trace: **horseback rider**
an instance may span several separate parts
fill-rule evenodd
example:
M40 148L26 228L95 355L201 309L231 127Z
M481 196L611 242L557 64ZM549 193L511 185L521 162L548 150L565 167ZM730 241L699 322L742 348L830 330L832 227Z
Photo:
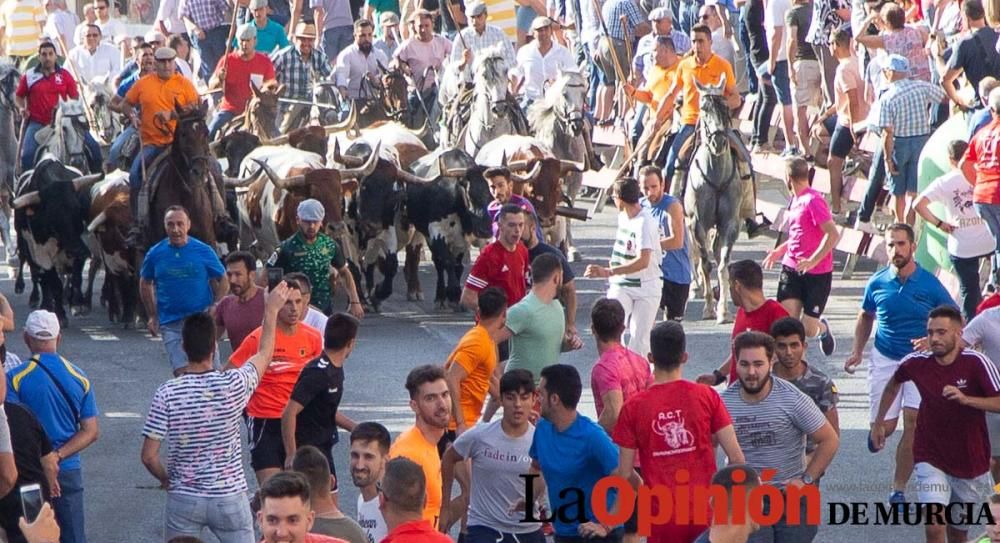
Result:
M209 125L209 138L214 139L218 131L235 117L245 112L246 107L252 96L251 84L262 89L267 82L275 80L275 72L273 64L268 56L256 51L257 29L253 22L240 26L237 36L240 42L239 49L220 59L209 84L210 88L223 88L223 96L217 112Z
M150 44L146 43L137 48L140 69L122 81L109 105L109 109L125 115L124 103L126 94L139 79L155 72L154 49ZM136 135L136 127L129 123L125 126L120 134L114 139L109 150L107 167L109 171L117 168L122 157L122 151L128 141ZM131 158L130 152L124 156Z
M510 40L502 29L495 25L487 24L488 13L486 4L481 1L469 2L466 8L466 16L471 19L472 24L461 31L453 40L450 56L450 62L461 76L461 81L467 84L471 84L473 80L472 66L476 54L492 48L499 48L509 67L514 68L517 64L515 54Z
M39 44L38 53L39 63L21 77L15 95L15 102L21 111L22 117L29 120L23 135L21 160L23 172L32 169L39 146L36 135L41 128L51 124L60 99L80 99L76 82L68 71L56 64L57 57L55 45L50 42ZM84 143L88 165L92 172L100 172L102 159L100 146L93 138L88 130L84 134Z
M283 48L273 54L272 59L278 81L285 86L285 94L289 99L309 102L313 102L313 77L327 79L332 73L330 62L324 52L315 47L317 33L315 25L311 23L300 22L295 25L294 36L294 45ZM282 104L283 118L280 124L280 133L286 133L300 125L300 119L304 116L309 117L310 106L302 104Z
M422 9L415 12L410 21L417 22L418 34L408 39L400 45L395 54L395 60L412 82L410 93L408 110L413 112L414 117L411 121L411 125L416 125L421 119L423 113L429 116L428 122L435 122L438 117L436 113L438 85L437 75L451 52L452 44L445 38L433 32L434 14Z
M569 50L553 39L553 26L559 26L547 16L536 16L532 23L530 29L535 39L519 48L517 55L517 63L510 66L517 66L518 75L523 74L523 79L518 85L523 91L522 107L526 110L535 101L542 98L548 85L555 81L561 71L575 69L576 62Z
M714 53L712 49L712 31L706 24L697 24L691 28L691 38L694 54L683 59L678 66L674 85L665 99L666 115L658 115L657 124L671 118L677 95L682 95L680 131L674 136L667 153L665 167L665 180L671 183L673 195L682 195L685 180L674 180L674 173L683 150L691 150L686 145L695 133L700 111L700 94L696 85L717 85L721 78L725 78L724 96L726 104L732 111L742 106L742 98L736 88L736 80L733 68L729 62ZM751 184L744 191L740 214L746 222L748 234L755 235L759 227L754 221L755 213L755 192L753 188L753 175L750 156L740 136L734 129L730 129L728 135L741 179Z
M360 19L354 22L354 43L341 51L337 57L334 69L335 83L345 105L370 98L367 94L370 87L363 84L366 79L378 79L380 72L380 65L383 69L390 63L382 51L373 48L374 25L366 19ZM342 112L346 115L348 107ZM381 88L381 83L376 84Z

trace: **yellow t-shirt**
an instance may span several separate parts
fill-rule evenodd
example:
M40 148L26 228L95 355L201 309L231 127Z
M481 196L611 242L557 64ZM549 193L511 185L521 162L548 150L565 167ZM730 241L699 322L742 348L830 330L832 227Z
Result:
M45 24L47 17L42 3L38 0L5 0L0 8L0 26L5 26L5 46L7 55L27 57L37 52L39 39L41 35L41 25Z
M690 56L682 60L678 66L677 75L683 86L683 99L681 111L681 124L696 124L699 116L700 107L699 102L700 96L694 81L697 81L703 85L717 85L724 73L726 77L725 93L735 93L735 76L732 66L725 60L713 53L705 64L698 64L695 56Z
M426 500L423 516L437 530L442 500L442 486L441 463L436 444L430 443L423 435L418 428L414 426L400 434L390 448L389 459L404 457L420 465L424 473L426 482Z
M177 105L186 106L198 103L198 94L191 81L179 74L175 74L165 81L155 74L149 74L138 80L126 94L125 98L131 105L139 107L141 116L141 126L140 130L143 144L161 146L168 145L173 142L173 134L176 128L176 120L169 121L165 127L156 121L155 116L159 111L174 111ZM167 133L161 127L168 129Z
M449 356L445 368L449 368L452 363L458 363L468 374L467 378L460 384L460 404L462 416L467 428L474 426L479 419L489 388L490 381L498 362L497 348L485 328L478 324L463 336L454 350ZM449 429L453 430L457 428L456 421L452 420L449 424Z
M510 40L516 42L517 36L516 11L516 4L514 0L484 0L487 10L487 15L488 23L498 27L503 30Z
M673 88L679 63L671 67L667 68L663 68L657 65L651 67L648 80L644 90L649 91L652 96L652 103L650 104L653 111L657 110L662 100L669 92Z

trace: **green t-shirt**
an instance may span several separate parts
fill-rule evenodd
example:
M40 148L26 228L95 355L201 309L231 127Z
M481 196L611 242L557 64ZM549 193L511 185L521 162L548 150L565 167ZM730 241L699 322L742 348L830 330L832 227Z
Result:
M507 370L520 368L531 371L537 383L542 368L558 363L565 329L565 318L563 306L557 299L546 305L530 291L523 299L508 310L506 325L514 334L510 340L510 352Z
M307 242L299 230L294 235L283 242L267 262L268 267L281 267L285 273L298 272L304 273L312 284L311 303L326 313L329 313L332 300L332 292L329 282L330 266L340 270L346 265L344 254L337 242L321 232L311 244Z
M380 22L380 17L382 13L387 12L395 13L398 17L400 14L400 7L399 0L368 0L368 4L373 10L372 20L375 21L375 31L374 35L378 38L382 37L382 26Z

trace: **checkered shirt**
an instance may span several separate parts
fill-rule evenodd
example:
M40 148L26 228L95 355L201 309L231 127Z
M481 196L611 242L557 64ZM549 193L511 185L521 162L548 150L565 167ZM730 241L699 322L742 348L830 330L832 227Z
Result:
M306 100L312 100L313 96L312 90L314 82L310 72L314 72L318 79L326 79L330 77L332 70L327 56L321 50L313 49L309 63L305 61L294 45L290 45L275 52L271 56L271 60L274 65L277 80L286 86L285 94L289 99Z
M451 63L461 63L466 44L473 54L473 59L484 50L499 46L509 68L513 69L517 65L516 56L510 40L502 29L494 25L487 24L481 36L471 26L461 31L461 37L456 36L453 42L450 58ZM472 67L474 61L464 69L463 75L466 81L472 82Z
M611 38L624 41L625 39L620 19L621 15L627 15L627 26L630 39L635 43L635 27L645 21L646 19L635 0L609 0L602 8L603 18L607 26L608 33Z
M930 107L944 101L945 95L943 88L939 85L934 85L923 81L910 79L904 79L892 83L889 89L877 100L877 106L879 110L878 122L879 128L892 128L894 137L909 137L925 135L931 133L930 116Z
M228 5L225 0L181 0L179 12L181 17L186 17L191 19L201 30L206 32L217 27L230 24L229 17L231 13Z

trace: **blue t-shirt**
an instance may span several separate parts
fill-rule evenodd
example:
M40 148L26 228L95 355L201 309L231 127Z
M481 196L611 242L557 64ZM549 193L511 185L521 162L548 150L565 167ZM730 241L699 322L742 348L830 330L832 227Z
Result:
M576 502L578 493L572 491L560 496L563 490L569 488L581 489L584 497L584 513L589 521L596 521L591 506L591 492L598 480L613 473L618 466L618 450L604 430L588 417L578 414L576 420L563 432L558 432L554 425L546 419L539 419L529 452L530 457L538 462L546 483L551 511L556 514L561 507ZM553 522L556 534L562 536L578 536L578 522L564 523L557 514ZM610 511L614 497L614 492L609 492L607 506ZM570 516L575 516L575 506L569 506Z
M683 246L678 249L664 251L660 266L662 278L678 284L690 284L692 280L691 263L689 255L689 243L687 229L683 231ZM641 205L648 208L658 224L661 239L667 236L671 228L671 218L668 211L669 207L678 200L669 194L664 194L657 204L653 205L644 197L640 200Z
M278 23L273 20L269 19L264 28L257 27L257 38L255 50L268 56L277 49L288 47L290 43L283 27ZM238 40L234 38L232 44L234 51L239 47Z
M55 353L40 353L25 363L7 371L8 400L24 405L36 416L55 448L62 447L79 429L79 421L98 416L98 411L89 379L84 372ZM75 454L62 459L60 470L79 470L81 466L79 454ZM62 390L54 384L53 378L61 385ZM67 399L74 403L72 408L67 403ZM79 420L75 418L78 412Z
M866 287L862 304L863 311L874 313L877 325L874 346L883 355L894 360L900 360L914 351L910 340L927 336L927 322L929 311L940 305L958 306L937 278L917 264L915 271L904 282L900 281L893 266L889 266L878 271L870 279Z
M130 75L126 78L122 79L117 89L116 93L119 97L124 98L130 89L140 78L140 71L135 71Z
M157 301L158 317L161 325L180 320L204 310L213 303L214 299L209 280L222 276L226 272L220 260L211 247L189 235L187 244L182 247L171 246L168 238L163 239L151 248L146 255L141 270L141 278L148 281L155 281Z

